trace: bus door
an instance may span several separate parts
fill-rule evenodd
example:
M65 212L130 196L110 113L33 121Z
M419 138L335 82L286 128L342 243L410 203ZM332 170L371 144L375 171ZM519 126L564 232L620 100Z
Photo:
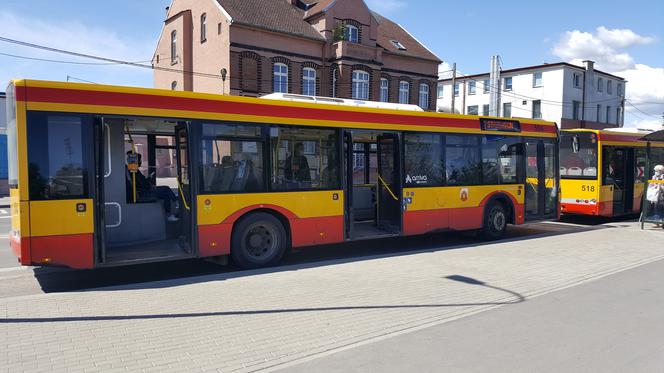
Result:
M378 183L377 190L377 213L378 227L387 233L393 234L397 234L401 232L402 204L401 199L401 183L400 148L398 134L383 134L377 138Z
M177 183L178 189L178 199L179 205L181 230L182 234L181 239L185 241L183 246L187 247L191 253L193 230L193 205L191 177L189 139L188 124L180 124L175 128L176 138Z
M344 167L343 166L345 182L344 189L345 194L344 198L345 204L344 208L345 210L345 238L352 238L353 236L354 215L353 210L353 154L353 147L352 132L344 131L343 135L344 163L343 161Z
M607 147L603 158L605 163L605 183L613 186L613 215L619 215L624 214L632 211L634 191L633 189L634 183L634 153L633 149L625 148L615 148Z
M557 145L553 140L535 139L525 139L526 182L525 189L525 220L535 220L554 217L558 214L558 164Z

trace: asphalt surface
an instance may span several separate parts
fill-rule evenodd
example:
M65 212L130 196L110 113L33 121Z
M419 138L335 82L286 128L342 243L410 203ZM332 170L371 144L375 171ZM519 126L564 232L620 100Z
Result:
M447 371L486 372L662 372L664 368L664 288L662 284L664 260L655 262L580 285L522 302L518 302L447 323L392 337L318 358L281 370L285 372L443 372Z
M15 257L9 247L8 235L11 228L11 218L8 207L0 207L0 268L17 267L20 265Z
M64 268L44 267L19 267L7 244L0 243L0 252L3 259L0 268L0 298L44 293L73 291L110 286L117 286L156 281L186 278L219 273L236 273L241 275L242 270L232 266L224 266L198 259L88 270L72 270ZM440 233L420 236L360 241L349 243L305 248L287 255L273 271L279 271L280 267L294 264L310 266L321 266L330 261L357 261L377 255L399 256L424 250L444 250L461 249L486 244L471 234L465 233ZM522 226L510 226L505 240L524 240L545 235L557 235L599 228L593 225L564 223L535 223ZM2 223L10 219L0 219Z

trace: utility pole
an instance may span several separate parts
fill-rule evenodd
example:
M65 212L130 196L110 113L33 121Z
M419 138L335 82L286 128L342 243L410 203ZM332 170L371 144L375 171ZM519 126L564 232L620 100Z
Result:
M451 113L455 113L455 96L456 76L456 63L453 63L452 72L452 86L451 95L452 99L451 104Z

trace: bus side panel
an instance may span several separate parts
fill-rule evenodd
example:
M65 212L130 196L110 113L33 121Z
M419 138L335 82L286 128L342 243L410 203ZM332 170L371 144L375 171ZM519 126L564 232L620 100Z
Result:
M433 231L449 229L454 230L466 230L482 228L484 209L489 197L500 192L511 197L515 210L516 224L522 223L524 218L524 202L523 191L519 185L503 185L501 186L474 186L415 188L404 188L404 193L406 201L406 210L404 214L404 235L411 235L420 234Z
M297 247L340 242L344 240L343 191L305 191L301 192L288 192L206 195L198 195L199 250L200 256L208 256L225 255L230 253L230 243L233 224L244 215L255 210L262 210L271 211L282 216L287 220L290 227L291 243L293 247Z
M643 183L635 183L634 188L634 192L633 207L632 212L637 213L641 212L642 204L642 200L644 193L645 188L645 184Z
M31 251L31 260L34 264L57 265L80 269L93 268L94 264L94 244L93 235L94 231L93 202L90 198L82 200L30 201Z
M613 216L613 186L609 185L603 185L600 189L599 216L609 217Z

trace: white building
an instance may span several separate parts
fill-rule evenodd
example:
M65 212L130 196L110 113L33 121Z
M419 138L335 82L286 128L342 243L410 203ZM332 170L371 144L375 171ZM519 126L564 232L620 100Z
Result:
M489 73L457 77L453 88L451 78L439 80L437 105L438 111L451 112L454 99L454 113L484 115L489 115L490 91L499 93L499 116L508 117L537 118L558 123L560 128L597 128L622 127L624 118L625 79L594 69L594 62L585 60L586 68L566 63L555 63L500 71L499 87L493 87L489 82Z

